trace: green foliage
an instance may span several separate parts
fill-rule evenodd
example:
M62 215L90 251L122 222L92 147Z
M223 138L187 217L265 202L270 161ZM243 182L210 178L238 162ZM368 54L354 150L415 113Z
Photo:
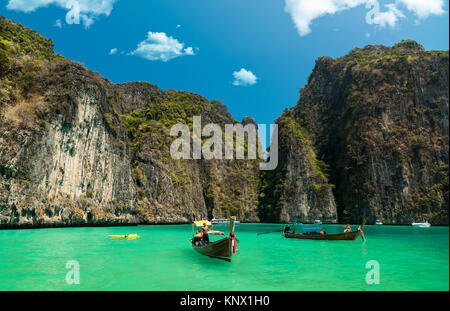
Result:
M8 46L8 41L4 40L0 37L0 75L4 75L2 74L7 71L10 65L11 60L10 59L10 52Z
M139 187L144 187L147 183L147 177L143 174L142 170L136 167L134 168L133 169L133 174L136 181Z
M200 115L205 105L205 103L201 101L190 93L186 92L179 92L171 90L167 90L165 99L160 102L152 102L146 107L145 112L146 115L149 120L156 120L165 125L163 126L170 127L177 123L184 123L187 121L190 125L192 122L192 116L196 115Z
M310 146L309 153L309 163L313 170L319 174L323 179L326 183L328 181L329 173L329 167L331 167L322 160L318 159L317 158L316 154L312 146Z
M448 163L440 162L438 164L434 166L433 170L435 183L432 187L433 188L441 193L442 193L444 201L442 202L444 208L448 209L449 203L449 167Z
M340 217L340 221L346 223L350 222L351 218L351 212L347 211L349 210L343 209Z
M152 146L168 158L168 141L173 140L170 136L170 129L174 124L181 123L186 124L192 128L192 117L196 115L200 115L212 109L208 102L202 97L192 93L181 91L166 90L160 97L154 96L152 101L150 101L145 107L140 110L128 112L121 116L121 122L127 131L128 135L131 140L131 151L137 150L141 145L145 136L151 134L154 139Z
M13 169L2 165L0 165L0 175L3 175L5 178L10 179L8 178L13 178L17 177L18 174L16 170Z
M304 129L302 129L298 123L291 117L287 114L283 115L283 117L280 117L277 122L281 128L283 126L283 130L290 133L293 137L297 138L303 144L308 144L308 139Z
M428 214L433 211L439 210L441 207L441 201L439 193L435 187L425 187L421 192L421 193L415 196L414 204L417 212L423 214Z
M315 205L311 207L321 210L328 200L330 186L328 183L329 165L323 160L318 158L314 149L310 136L296 117L294 117L292 111L286 110L281 117L276 120L279 128L279 160L278 167L272 171L264 171L260 173L260 179L259 212L261 220L266 221L279 221L281 208L286 205L296 204L292 200L298 191L304 191ZM305 189L298 189L292 181L286 183L287 166L293 166L296 161L306 161L308 167L297 177L302 179Z
M449 58L449 51L433 50L428 52L431 54L429 55L436 56L437 56L441 58Z
M55 56L53 52L53 42L49 39L42 36L36 32L29 29L28 28L0 16L0 39L9 41L11 43L16 47L18 47L21 53L27 54L31 54L37 57L44 58L50 58Z
M36 93L40 87L41 81L42 65L40 61L36 59L32 59L25 62L21 69L22 75L18 77L17 81L19 86L23 91L24 95L27 96L32 93Z
M171 173L171 179L174 186L179 187L184 190L185 185L187 185L190 181L189 174L188 176L186 168L183 164L183 160L174 160L173 163Z
M378 45L369 45L363 48L356 48L346 55L335 59L335 62L339 63L346 62L352 62L356 63L360 66L364 66L369 65L375 67L382 67L391 71L395 71L401 68L405 64L413 61L419 58L435 56L448 59L449 55L448 51L427 51L423 49L424 48L414 41L408 40L404 40L399 43L391 47L385 47Z
M64 122L64 120L61 124L61 131L64 133L68 133L72 131L72 124L67 122Z
M113 134L116 134L117 132L118 126L114 124L113 117L110 113L104 113L104 115L103 115L108 128L110 129Z
M421 135L415 135L411 137L411 147L413 151L413 152L417 154L419 151L425 147L425 138Z

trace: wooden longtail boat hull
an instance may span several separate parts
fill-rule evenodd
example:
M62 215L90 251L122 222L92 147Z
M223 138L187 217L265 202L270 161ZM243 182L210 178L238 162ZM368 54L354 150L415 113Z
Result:
M307 235L295 233L291 233L287 231L283 232L285 238L307 239L312 240L355 240L358 236L360 234L360 230L362 230L367 220L363 219L363 221L361 225L358 230L355 230L348 232L332 234L328 234L320 235L321 234L313 235Z
M307 235L284 232L284 237L287 238L305 239L314 240L355 240L358 236L360 232L359 230L354 230L356 231L349 231L351 232L333 234L317 235Z
M194 249L201 254L211 257L225 260L229 262L231 261L232 253L232 241L231 239L227 237L217 241L204 246L193 246Z
M233 252L233 246L236 247L236 245L233 245L233 241L238 244L238 240L235 236L234 230L235 224L235 217L230 217L230 231L229 236L214 242L211 242L206 245L197 245L197 243L194 239L196 238L191 239L192 247L198 252L203 255L224 260L230 262Z

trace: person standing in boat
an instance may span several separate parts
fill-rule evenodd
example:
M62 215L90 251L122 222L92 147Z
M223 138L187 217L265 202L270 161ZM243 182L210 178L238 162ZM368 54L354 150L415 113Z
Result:
M201 230L203 241L205 245L209 243L209 237L208 235L209 229L206 223L207 222L204 222L202 227Z

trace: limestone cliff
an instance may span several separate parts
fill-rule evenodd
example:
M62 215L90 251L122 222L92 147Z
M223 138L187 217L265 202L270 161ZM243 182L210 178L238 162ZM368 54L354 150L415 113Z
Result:
M333 223L337 221L337 212L332 190L332 185L329 183L325 165L317 156L314 147L304 131L291 117L288 111L285 111L281 117L276 120L279 128L279 164L275 170L261 172L259 211L261 219L269 221L291 222L289 221L312 222L317 219L327 223Z
M427 51L415 41L403 41L391 47L378 45L354 49L346 56L334 59L327 57L319 58L305 88L301 89L298 104L281 116L279 122L291 124L313 147L332 186L340 222L360 222L364 217L372 224L377 218L391 224L407 224L416 219L428 219L431 223L448 225L449 196L448 192L449 76L449 60L448 51ZM292 175L301 175L304 169L305 156L297 150L302 149L302 139L296 144L283 146L280 151L285 155L287 171L280 174L277 182L286 194L292 182ZM284 197L284 205L291 209L299 205L299 189ZM280 139L292 139L290 134L284 131Z
M128 224L145 223L186 223L199 216L222 217L233 214L243 221L258 221L257 208L258 171L257 161L172 160L169 153L171 125L180 122L191 124L193 115L202 115L202 123L214 122L219 124L236 123L224 105L217 101L210 101L199 95L182 91L164 90L145 82L113 84L80 64L53 53L53 42L24 27L0 16L0 227L19 227Z
M240 221L286 222L290 221L359 222L365 217L372 224L377 218L392 224L407 224L422 217L434 224L448 224L448 136L449 132L448 105L448 51L426 51L414 41L404 41L392 47L378 45L354 49L348 55L338 58L320 57L296 106L286 110L276 121L279 127L278 167L272 171L258 171L258 160L174 160L170 155L170 128L177 123L185 123L192 130L194 116L201 116L202 124L215 123L220 125L237 123L222 103L185 91L163 90L146 82L115 84L79 64L53 52L53 43L35 32L0 16L0 228L21 227L135 224L144 223L185 223L201 216L216 217L237 216ZM254 123L248 116L241 124Z

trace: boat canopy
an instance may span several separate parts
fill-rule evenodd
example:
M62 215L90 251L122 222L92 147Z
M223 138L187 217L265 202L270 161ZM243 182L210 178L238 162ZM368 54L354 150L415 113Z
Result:
M301 232L306 232L312 230L322 230L323 228L321 225L321 223L309 224L304 224L300 222L290 222L290 224L294 233Z
M212 225L211 222L210 222L207 220L200 220L198 221L194 221L193 224L198 227L202 227L205 222L206 224L206 225L210 226Z
M319 230L323 228L320 226L313 226L315 225L314 223L311 227L311 225L304 224L299 222L290 222L290 225L297 225L301 227L301 229L306 230Z

